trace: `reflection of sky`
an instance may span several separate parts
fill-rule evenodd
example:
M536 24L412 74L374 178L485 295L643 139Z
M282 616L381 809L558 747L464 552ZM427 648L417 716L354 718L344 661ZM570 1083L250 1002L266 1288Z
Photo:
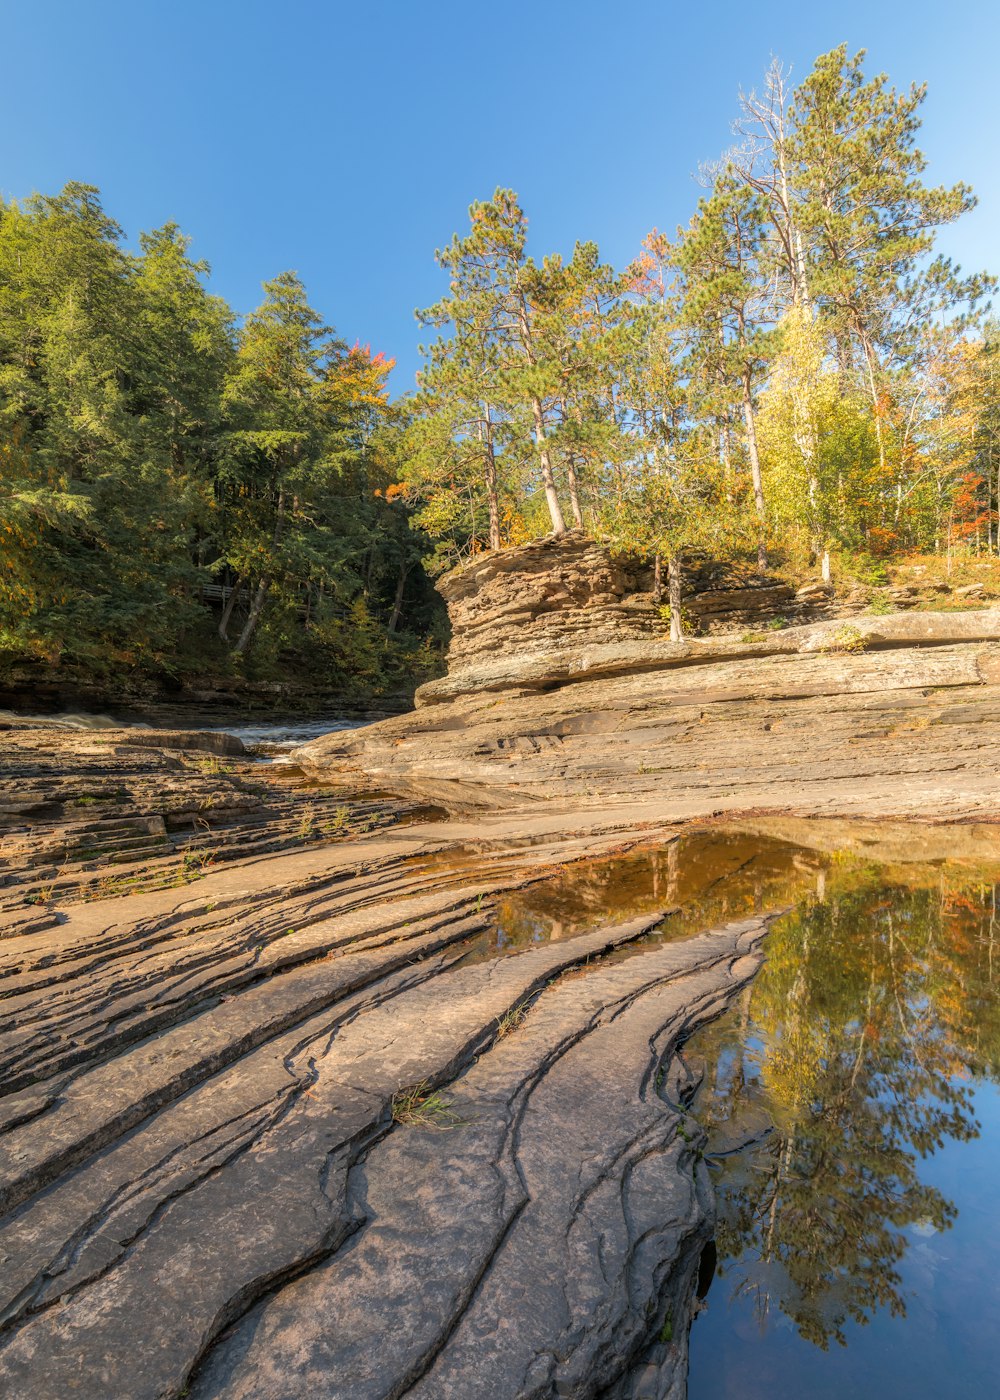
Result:
M930 1396L960 1400L989 1400L1000 1394L1000 1214L997 1203L1000 1168L1000 1088L990 1082L957 1080L973 1091L972 1110L982 1129L970 1143L946 1139L944 1146L920 1162L920 1178L958 1206L958 1218L950 1228L937 1233L923 1220L906 1227L908 1249L898 1267L907 1308L906 1318L894 1318L883 1309L866 1326L846 1322L847 1347L834 1343L826 1353L798 1335L794 1323L773 1303L762 1330L753 1296L732 1297L733 1273L715 1280L692 1331L689 1400L881 1400L920 1400Z

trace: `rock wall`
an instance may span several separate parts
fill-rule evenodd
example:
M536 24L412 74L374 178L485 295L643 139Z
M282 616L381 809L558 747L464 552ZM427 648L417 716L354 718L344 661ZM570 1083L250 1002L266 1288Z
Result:
M453 634L448 663L454 671L496 655L497 647L508 647L515 636L518 651L535 653L556 648L661 638L667 636L669 623L654 598L652 563L638 559L612 555L606 546L575 531L476 559L439 579L438 588L447 604ZM684 606L692 630L701 635L762 623L777 616L800 621L818 616L830 593L826 588L800 590L771 577L744 576L713 561L692 559L685 570Z
M604 545L576 531L478 558L442 577L437 586L447 604L452 631L447 675L418 689L416 705L435 703L461 693L514 688L545 689L588 664L587 656L619 651L629 669L643 669L644 660L674 646L669 641L669 612L655 596L652 562L614 554ZM817 583L798 590L772 577L740 573L711 559L686 560L684 575L685 631L695 636L753 632L779 617L783 623L819 620L831 612L832 589Z

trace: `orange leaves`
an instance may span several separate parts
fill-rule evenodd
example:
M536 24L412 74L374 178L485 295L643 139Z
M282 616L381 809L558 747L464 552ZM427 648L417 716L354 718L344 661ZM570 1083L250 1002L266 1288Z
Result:
M389 402L388 379L396 361L382 352L372 354L370 345L355 342L353 346L327 369L327 379L330 388L352 405L379 410L386 408Z

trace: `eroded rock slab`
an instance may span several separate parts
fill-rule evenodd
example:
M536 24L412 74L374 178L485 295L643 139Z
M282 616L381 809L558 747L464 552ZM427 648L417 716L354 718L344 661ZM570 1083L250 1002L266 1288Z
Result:
M358 1231L331 1259L260 1304L217 1345L192 1388L192 1396L379 1400L389 1396L594 1396L621 1381L671 1304L684 1297L711 1223L710 1194L700 1160L700 1137L679 1103L677 1041L722 1007L757 968L765 920L750 920L547 987L511 1029L456 1082L437 1123L397 1128L352 1171L348 1188Z

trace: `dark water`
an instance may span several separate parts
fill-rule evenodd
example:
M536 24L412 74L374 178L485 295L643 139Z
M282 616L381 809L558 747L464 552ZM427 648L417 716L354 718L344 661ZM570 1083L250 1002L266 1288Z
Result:
M999 1397L1000 1381L1000 933L996 907L1000 860L978 858L899 863L899 842L892 849L895 863L744 833L707 829L661 849L571 867L557 877L503 899L488 951L510 951L650 910L674 908L648 941L681 938L720 922L783 907L792 910L777 922L765 943L767 964L737 1006L690 1041L686 1052L707 1069L694 1112L710 1129L710 1163L718 1195L717 1266L704 1305L691 1330L690 1400L913 1400L917 1397Z

